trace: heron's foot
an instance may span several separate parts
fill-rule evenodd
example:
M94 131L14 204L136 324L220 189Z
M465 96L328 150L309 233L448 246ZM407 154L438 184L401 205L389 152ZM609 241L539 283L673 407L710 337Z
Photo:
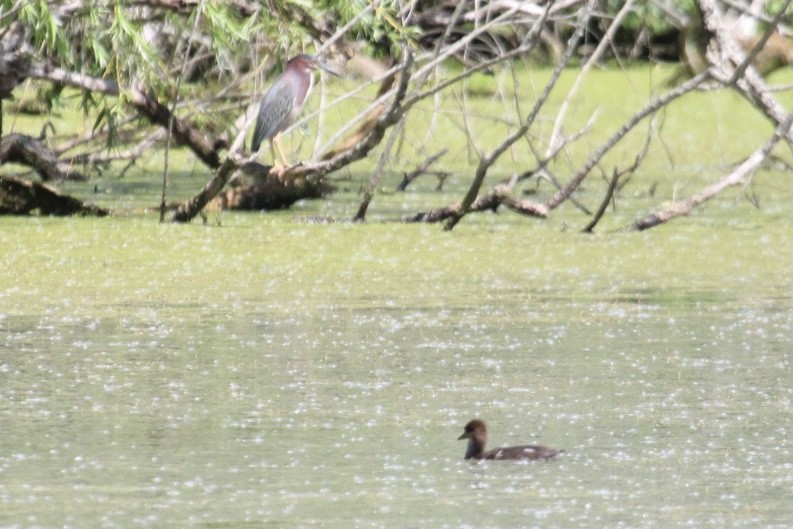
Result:
M288 165L282 164L275 161L269 172L272 175L281 180L283 176L289 167Z

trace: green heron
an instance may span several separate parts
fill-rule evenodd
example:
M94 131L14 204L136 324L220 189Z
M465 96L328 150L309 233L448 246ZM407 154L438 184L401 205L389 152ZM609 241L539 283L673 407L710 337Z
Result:
M301 54L290 59L281 75L277 77L261 101L258 112L251 147L252 152L257 152L264 141L269 139L274 163L276 146L282 165L288 165L280 144L280 132L286 129L294 120L299 113L309 94L313 81L312 71L319 68L333 75L340 76L337 72L333 71L317 58L307 54Z

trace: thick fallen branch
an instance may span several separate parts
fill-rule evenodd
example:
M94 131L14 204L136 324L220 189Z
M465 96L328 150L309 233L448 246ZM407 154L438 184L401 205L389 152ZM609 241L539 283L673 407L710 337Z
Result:
M67 163L61 162L49 148L36 139L29 136L14 133L3 137L0 141L0 164L9 162L25 165L34 169L43 181L62 181L67 179L78 180L85 180L84 176Z
M109 212L105 209L63 194L54 188L45 184L8 176L0 176L0 214L7 215L26 215L38 210L41 215L64 216L72 215L93 216L105 217Z
M519 214L537 218L547 218L549 211L544 205L524 199L519 199L512 194L513 187L517 179L513 178L509 183L496 186L487 193L478 197L471 205L468 211L475 212L496 211L502 205ZM454 218L459 212L457 205L451 205L427 212L423 212L402 218L401 222L410 223L420 222L433 223L442 222Z
M217 195L207 206L212 209L271 210L287 208L302 199L318 199L333 191L333 187L324 179L309 179L304 176L300 176L284 180L270 172L271 167L254 161L243 164L238 171L245 174L243 185L233 186L224 192Z

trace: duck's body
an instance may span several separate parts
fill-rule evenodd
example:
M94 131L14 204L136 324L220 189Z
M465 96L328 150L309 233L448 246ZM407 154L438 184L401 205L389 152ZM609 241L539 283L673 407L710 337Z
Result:
M464 432L457 440L467 439L468 443L464 459L485 460L551 460L556 458L562 451L538 445L531 445L497 448L485 452L485 447L487 439L487 431L485 423L477 419L473 419L465 427Z

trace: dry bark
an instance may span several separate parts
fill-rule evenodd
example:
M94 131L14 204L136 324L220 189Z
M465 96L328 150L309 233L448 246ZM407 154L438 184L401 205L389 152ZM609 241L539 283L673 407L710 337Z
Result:
M266 210L284 209L303 199L318 199L333 191L333 187L324 180L310 179L303 175L284 180L270 172L271 167L257 162L248 162L241 167L238 174L244 174L244 182L239 185L234 185L211 200L207 207L211 209Z

